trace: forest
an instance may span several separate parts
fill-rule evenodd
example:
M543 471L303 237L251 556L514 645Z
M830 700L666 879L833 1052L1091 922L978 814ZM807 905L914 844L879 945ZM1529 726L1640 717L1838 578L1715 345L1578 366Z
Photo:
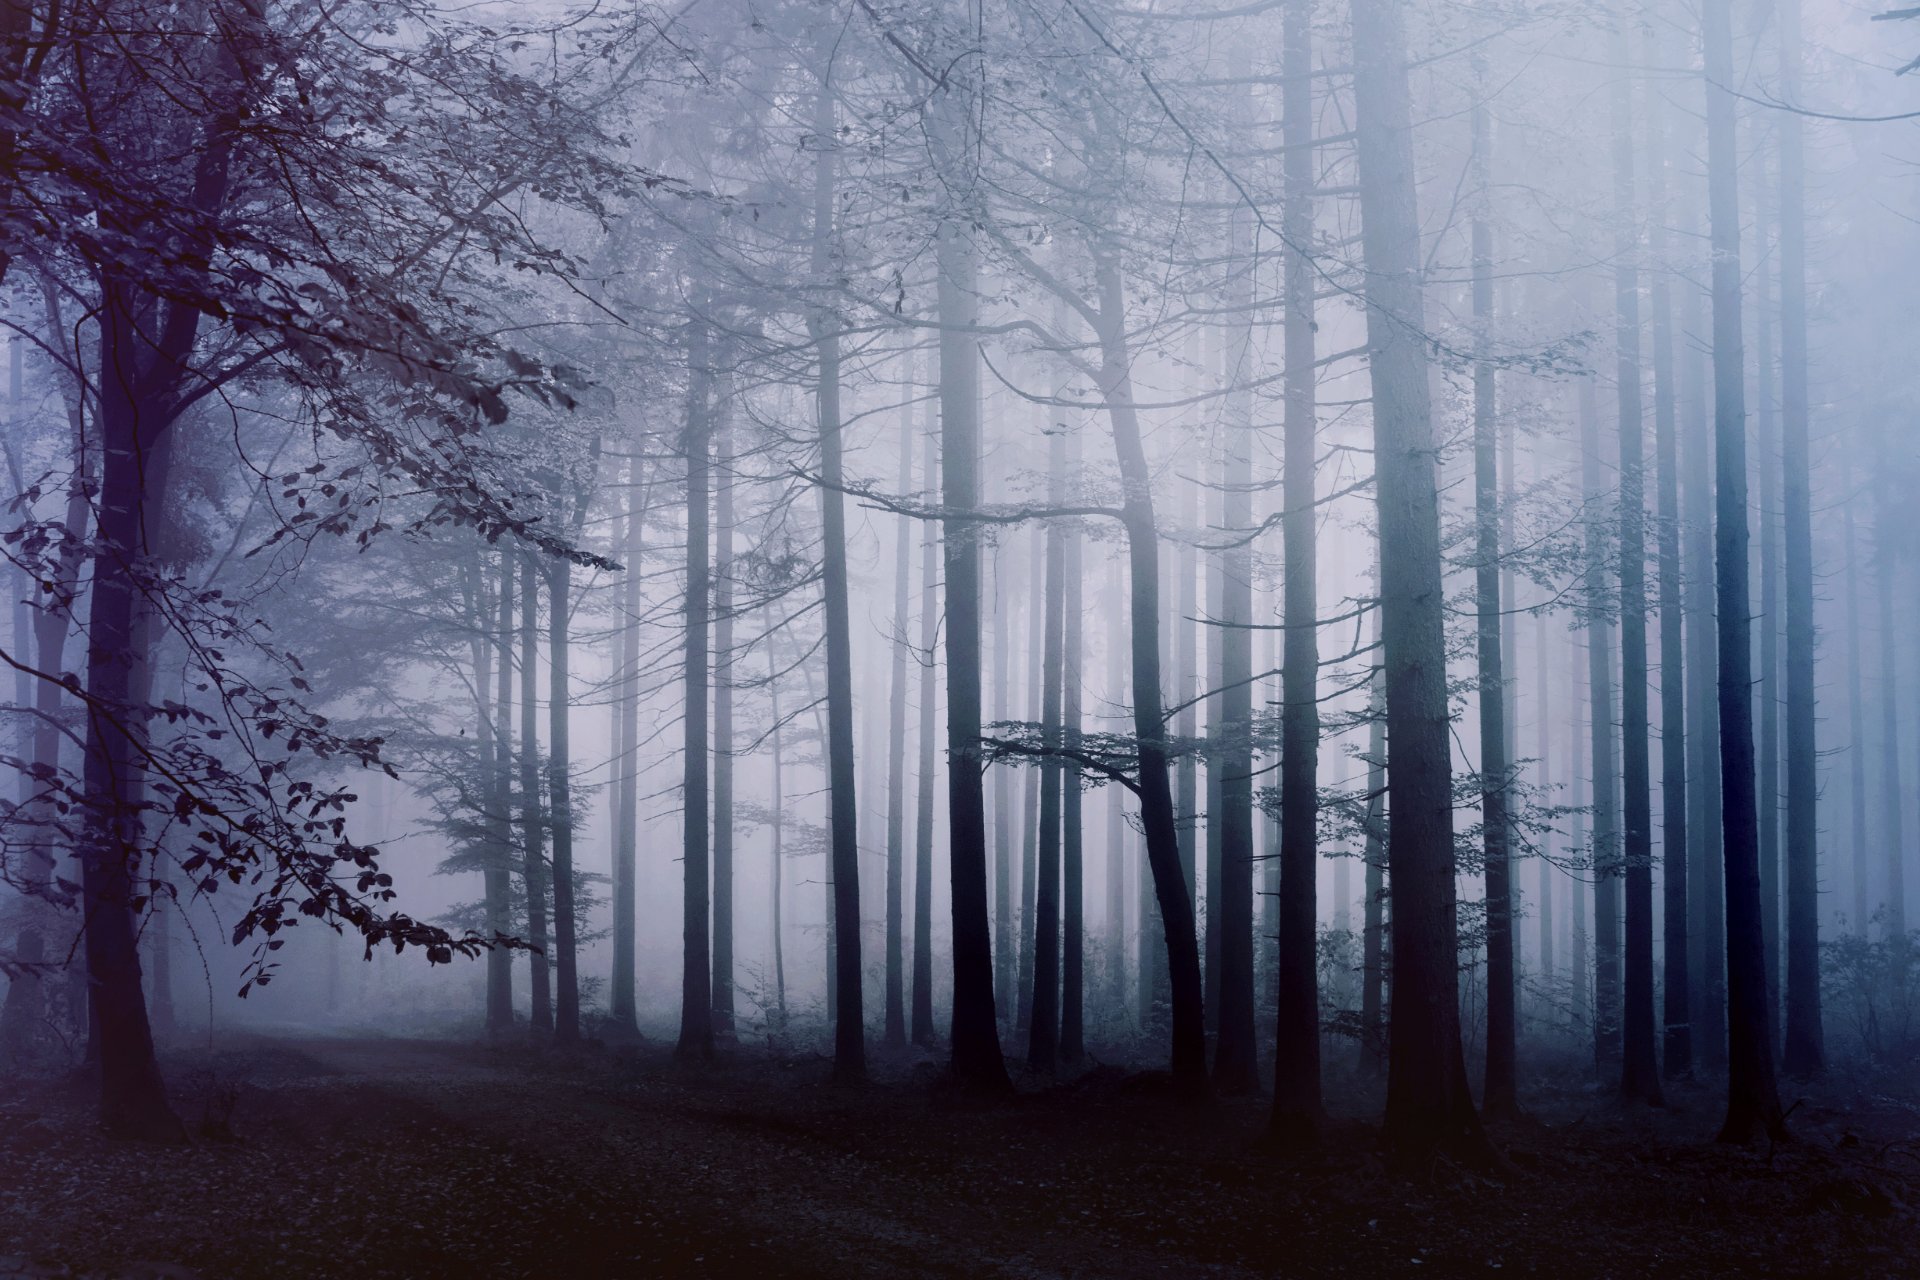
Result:
M1813 0L0 0L0 1277L496 1276L1889 1275L1920 1269L1920 842L1920 527L1900 496L1919 481L1920 185L1920 9Z

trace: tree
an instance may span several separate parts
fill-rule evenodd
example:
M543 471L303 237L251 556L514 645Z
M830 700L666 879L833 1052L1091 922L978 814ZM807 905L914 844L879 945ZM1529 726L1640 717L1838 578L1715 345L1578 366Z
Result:
M1733 44L1729 0L1706 0L1701 14L1706 77L1709 205L1712 259L1715 480L1715 555L1719 684L1718 692L1727 934L1729 1108L1719 1136L1724 1141L1747 1141L1759 1127L1777 1137L1785 1129L1774 1078L1768 1015L1761 913L1752 713L1744 385L1736 121L1732 86Z
M1404 16L1400 0L1355 0L1352 9L1355 125L1366 276L1365 299L1372 399L1389 792L1392 817L1388 835L1393 968L1385 1142L1402 1157L1419 1158L1440 1148L1478 1154L1486 1143L1468 1087L1459 1021L1450 750L1444 655L1444 611L1432 417L1427 375Z

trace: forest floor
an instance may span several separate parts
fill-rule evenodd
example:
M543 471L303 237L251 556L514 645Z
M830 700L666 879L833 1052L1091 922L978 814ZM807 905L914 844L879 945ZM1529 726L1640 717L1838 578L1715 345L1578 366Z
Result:
M952 1095L930 1060L878 1059L874 1085L833 1087L824 1060L739 1048L708 1067L681 1067L659 1046L567 1056L428 1039L229 1039L220 1053L174 1054L168 1064L193 1145L175 1150L110 1141L95 1129L84 1084L0 1081L0 1280L43 1277L823 1276L1053 1277L1534 1274L1553 1276L1918 1276L1920 1265L1920 1111L1872 1093L1805 1097L1792 1115L1796 1140L1772 1150L1714 1145L1715 1101L1706 1089L1679 1092L1664 1111L1624 1110L1601 1091L1537 1081L1531 1117L1495 1130L1509 1165L1489 1174L1444 1165L1411 1178L1383 1166L1366 1125L1335 1121L1317 1156L1280 1156L1261 1149L1264 1108L1257 1099L1183 1105L1166 1096L1160 1077L1104 1068L991 1105Z

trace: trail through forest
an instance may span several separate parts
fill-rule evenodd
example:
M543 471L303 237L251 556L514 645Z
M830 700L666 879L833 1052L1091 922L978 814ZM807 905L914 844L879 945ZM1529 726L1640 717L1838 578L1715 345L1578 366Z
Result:
M1680 1093L1669 1112L1620 1113L1609 1098L1570 1094L1548 1115L1499 1132L1510 1167L1483 1177L1442 1165L1412 1181L1389 1176L1360 1126L1333 1128L1323 1158L1283 1159L1260 1150L1261 1101L1182 1105L1166 1096L1164 1077L1099 1069L1073 1082L987 1105L946 1092L937 1066L881 1061L882 1082L855 1090L831 1086L825 1060L746 1053L699 1070L678 1065L661 1049L562 1058L441 1041L312 1038L247 1041L176 1063L177 1105L203 1131L179 1157L90 1135L83 1085L0 1092L0 1278L63 1276L937 1276L972 1277L1532 1274L1614 1276L1908 1274L1920 1195L1920 1115L1886 1100L1854 1099L1844 1120L1833 1100L1808 1098L1795 1113L1798 1142L1772 1152L1711 1145L1713 1097Z

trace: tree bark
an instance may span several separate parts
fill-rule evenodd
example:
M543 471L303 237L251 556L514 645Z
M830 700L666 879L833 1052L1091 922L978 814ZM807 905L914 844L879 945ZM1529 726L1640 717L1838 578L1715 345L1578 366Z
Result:
M709 364L710 337L697 299L688 335L688 401L682 447L686 465L686 504L687 508L683 739L683 969L681 1021L676 1056L704 1060L712 1057L714 1036L711 992L709 817L709 663L711 583L710 517L711 371Z
M923 541L920 622L921 671L919 697L921 712L918 774L918 817L915 852L911 1039L917 1046L932 1047L936 1040L932 998L932 904L938 716L934 655L938 634L939 602L935 584L938 572L938 540L936 530L929 526ZM937 441L930 423L923 433L923 469L928 490L933 490L938 472Z
M1487 1146L1468 1086L1459 1019L1455 863L1452 841L1451 775L1436 458L1425 346L1419 230L1402 0L1355 0L1352 7L1354 90L1374 442L1391 820L1387 846L1394 897L1392 916L1393 987L1384 1142L1401 1159L1422 1160L1439 1149L1480 1157Z
M523 555L520 575L520 719L522 727L519 756L522 827L522 867L526 893L531 972L530 1025L536 1035L553 1031L553 1020L547 908L548 886L545 864L546 815L543 805L537 728L538 584L536 552Z
M907 681L907 638L905 633L910 605L910 566L912 519L897 517L894 557L894 626L900 630L891 641L888 753L885 981L883 1041L889 1049L906 1045L903 907L905 844ZM901 427L899 489L903 495L911 490L914 437L911 412L903 409ZM907 386L914 386L913 371L909 364Z
M1716 466L1715 554L1727 945L1729 1106L1720 1134L1722 1141L1747 1141L1759 1127L1778 1137L1784 1132L1770 1048L1761 912L1752 715L1746 447L1741 318L1741 273L1732 33L1729 0L1704 0L1702 18L1706 79L1710 226L1712 250L1713 342Z

